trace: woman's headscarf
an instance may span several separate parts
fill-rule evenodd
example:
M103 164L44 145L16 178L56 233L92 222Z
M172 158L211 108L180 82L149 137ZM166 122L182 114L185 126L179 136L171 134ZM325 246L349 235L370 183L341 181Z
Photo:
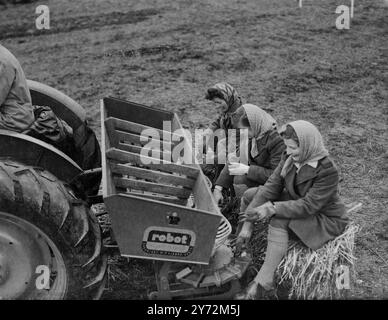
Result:
M299 120L288 123L294 130L298 138L300 151L299 159L298 163L301 167L307 163L313 161L317 161L325 157L329 154L327 150L324 145L323 139L318 129L311 123L307 121L302 120ZM286 160L280 175L283 177L289 172L295 162L290 155ZM284 125L279 131L280 134L285 131L287 125Z
M229 84L224 82L220 82L209 88L206 97L208 99L212 99L215 97L222 97L222 98L225 102L227 104L228 108L223 114L235 112L237 108L241 106L242 102L242 100L238 93L236 89Z
M252 129L253 133L251 152L252 158L256 157L259 152L258 151L257 145L256 141L262 137L269 131L276 129L276 120L269 114L258 106L251 104L245 104L240 108L243 108L249 121L250 127Z

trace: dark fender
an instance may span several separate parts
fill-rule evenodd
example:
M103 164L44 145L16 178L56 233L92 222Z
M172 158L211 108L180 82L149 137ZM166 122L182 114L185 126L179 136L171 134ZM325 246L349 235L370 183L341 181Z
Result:
M49 171L62 181L69 183L83 171L72 159L65 154L54 147L46 143L32 137L26 135L5 130L0 130L0 160L11 159L29 165L43 168Z

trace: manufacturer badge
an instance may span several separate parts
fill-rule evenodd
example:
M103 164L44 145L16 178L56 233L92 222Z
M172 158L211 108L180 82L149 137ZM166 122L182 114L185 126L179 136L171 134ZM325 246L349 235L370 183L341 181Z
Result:
M194 232L189 230L183 229L161 227L155 226L151 226L146 229L144 233L142 244L142 248L144 252L151 254L167 255L174 256L179 256L183 257L187 256L191 254L195 245L196 238Z

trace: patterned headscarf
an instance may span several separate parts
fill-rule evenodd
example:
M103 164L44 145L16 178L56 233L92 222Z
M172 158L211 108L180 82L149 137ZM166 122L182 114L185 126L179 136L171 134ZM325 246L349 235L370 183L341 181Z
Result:
M242 102L242 100L238 93L236 89L229 84L224 82L221 82L216 84L207 90L207 93L206 98L209 99L213 99L214 97L218 97L222 98L225 102L227 104L228 108L223 114L235 112L237 108L241 106Z
M307 121L301 120L291 122L287 124L292 126L298 138L300 151L300 154L298 163L301 167L307 163L313 161L317 161L327 156L328 156L328 152L324 145L323 139L318 129L311 123ZM289 172L295 162L290 155L286 160L280 175L283 177ZM284 125L279 131L280 134L285 131L287 125Z
M247 116L250 126L253 131L252 145L251 150L251 154L253 158L257 156L258 150L256 141L263 137L268 131L276 129L276 120L269 114L258 106L251 104L245 104L240 108L243 108Z

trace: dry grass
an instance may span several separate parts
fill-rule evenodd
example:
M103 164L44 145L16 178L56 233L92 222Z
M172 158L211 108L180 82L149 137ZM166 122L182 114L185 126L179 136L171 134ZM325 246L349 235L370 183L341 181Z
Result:
M354 245L355 235L359 230L358 225L350 224L343 234L316 251L307 248L299 242L294 242L290 247L287 254L278 267L279 285L285 284L289 289L289 294L288 298L293 299L339 299L344 298L346 290L342 289L336 284L337 280L336 271L344 267L349 269L349 280L354 272L354 263L356 258L354 256Z
M355 235L360 231L360 227L356 224L351 222L342 234L321 248L315 251L307 247L297 239L291 239L289 248L287 254L281 262L277 270L277 274L278 294L280 298L291 299L339 299L347 298L349 290L337 289L336 280L336 269L339 273L341 266L349 269L350 288L355 284L351 281L355 279ZM253 264L258 270L264 262L267 244L267 238L268 220L257 222L250 243L250 248L253 258ZM352 203L346 206L348 214L357 211L361 208L361 203Z

